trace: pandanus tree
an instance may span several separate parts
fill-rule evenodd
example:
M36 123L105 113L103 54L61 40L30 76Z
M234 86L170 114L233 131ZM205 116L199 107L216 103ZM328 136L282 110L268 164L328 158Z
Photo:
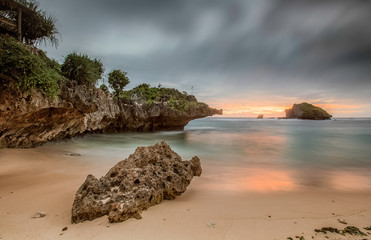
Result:
M31 10L26 12L22 16L21 20L22 32L22 37L25 43L32 45L37 45L43 43L49 42L56 47L58 46L58 40L57 35L59 34L57 29L55 25L56 21L55 17L39 9L39 3L34 0L16 0L16 2L22 5ZM18 12L14 9L1 9L0 13L1 17L8 19L9 21L16 22L17 20Z

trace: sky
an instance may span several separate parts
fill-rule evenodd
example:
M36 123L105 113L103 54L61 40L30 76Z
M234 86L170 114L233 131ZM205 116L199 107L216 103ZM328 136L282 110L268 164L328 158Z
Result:
M371 117L371 1L359 0L227 0L107 0L103 1L93 0L39 0L40 8L56 17L60 43L57 49L49 45L42 45L41 48L47 51L48 56L62 62L64 57L74 50L102 60L107 73L115 68L126 71L131 82L127 88L132 88L142 83L148 83L154 86L161 85L178 89L195 95L197 99L217 108L223 108L225 117L255 117L259 114L269 117L284 116L284 109L301 102L306 101L324 108L336 117Z

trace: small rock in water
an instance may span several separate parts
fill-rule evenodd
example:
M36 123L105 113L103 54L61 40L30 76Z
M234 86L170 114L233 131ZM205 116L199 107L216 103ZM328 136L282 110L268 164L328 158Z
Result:
M64 231L68 230L68 227L65 227L61 230Z
M339 221L339 222L343 224L347 224L347 222L343 219L341 218L337 220Z
M211 227L215 228L215 223L213 222L209 222L207 225L207 227Z
M46 213L44 212L38 212L31 218L41 218L46 216Z

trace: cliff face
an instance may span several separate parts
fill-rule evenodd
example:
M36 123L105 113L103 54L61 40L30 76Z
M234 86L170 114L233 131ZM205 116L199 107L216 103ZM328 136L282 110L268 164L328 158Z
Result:
M292 108L290 109L285 109L286 117L287 118L307 119L310 120L324 120L331 119L332 115L328 114L326 111L319 107L314 106L311 104L305 102L298 104L294 104Z
M116 101L109 95L105 94L102 90L94 88L90 88L84 85L79 85L71 81L61 87L61 94L56 98L50 98L38 91L33 91L29 94L25 94L14 88L9 88L5 91L2 91L0 97L0 147L34 147L49 141L69 138L91 132L130 131L149 131L165 129L183 129L186 124L191 120L217 114L222 114L221 110L212 109L205 104L197 104L193 105L186 111L180 111L171 107L167 102L154 102L148 105L145 101L135 100L122 100Z

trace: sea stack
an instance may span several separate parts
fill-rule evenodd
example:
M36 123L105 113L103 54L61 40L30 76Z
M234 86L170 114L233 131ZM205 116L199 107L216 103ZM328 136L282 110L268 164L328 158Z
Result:
M291 119L294 118L298 119L317 120L326 120L331 119L332 115L331 115L321 108L305 102L298 104L294 104L291 109L287 109L285 110L286 116L287 119Z
M263 119L264 115L263 114L259 114L257 117L257 119Z

